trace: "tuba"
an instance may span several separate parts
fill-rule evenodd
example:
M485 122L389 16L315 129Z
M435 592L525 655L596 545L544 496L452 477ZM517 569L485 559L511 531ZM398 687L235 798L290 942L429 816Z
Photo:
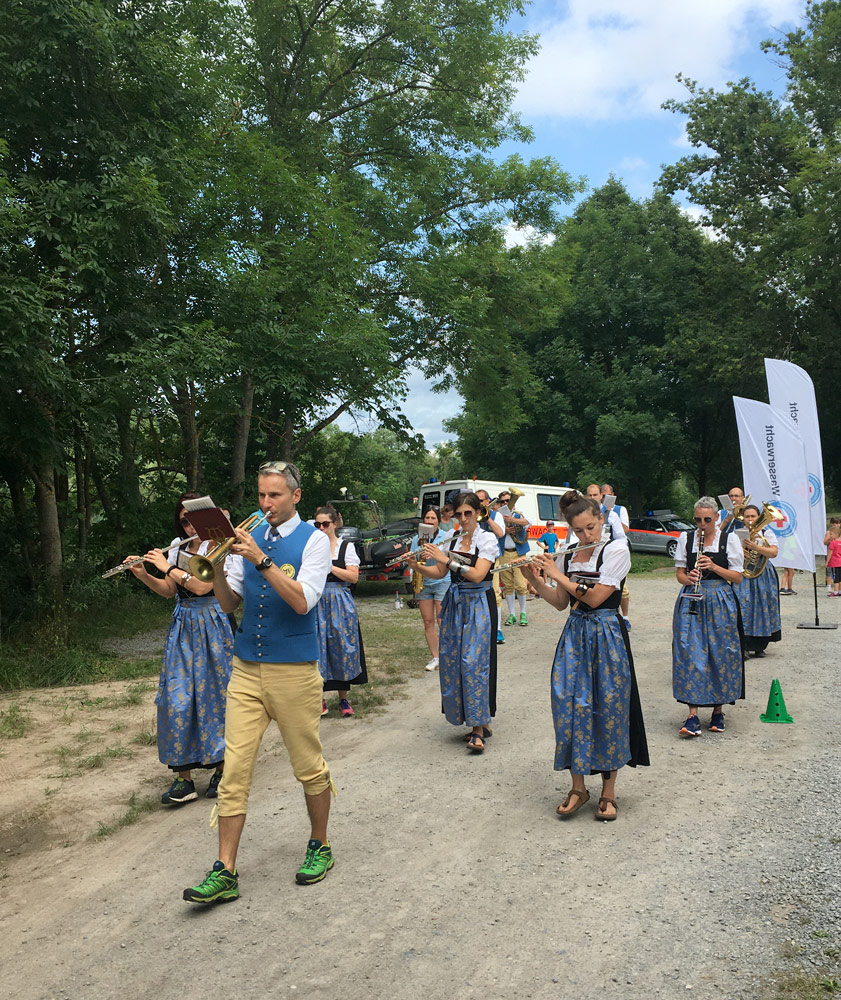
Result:
M521 528L513 528L512 535L515 544L522 545L527 541L528 535L526 526ZM519 499L526 494L517 488L510 488L511 499L510 508L513 514L513 509Z
M749 530L749 540L755 544L762 546L767 546L767 542L762 537L761 533L770 523L784 519L785 515L777 508L767 502L763 502L763 511ZM744 561L743 576L749 579L756 579L764 572L769 558L754 550L744 549Z

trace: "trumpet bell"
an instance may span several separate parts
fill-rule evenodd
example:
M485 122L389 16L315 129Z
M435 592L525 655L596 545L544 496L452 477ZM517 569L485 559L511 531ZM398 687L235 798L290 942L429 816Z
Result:
M218 566L223 563L237 539L233 538L227 538L214 549L209 556L195 555L189 559L189 571L196 578L205 583L213 583L216 577ZM240 523L237 528L247 532L252 530L265 520L268 515L255 513Z

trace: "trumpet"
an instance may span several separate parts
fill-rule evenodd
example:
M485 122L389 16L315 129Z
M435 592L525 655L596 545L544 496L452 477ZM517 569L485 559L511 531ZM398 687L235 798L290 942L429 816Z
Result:
M227 538L216 547L209 556L193 555L189 561L189 572L197 579L205 583L212 583L215 579L218 565L223 562L238 539L234 536ZM268 513L261 514L255 513L236 526L236 528L247 532L252 530L268 519Z
M128 570L132 567L145 561L145 556L139 556L111 568L101 575L101 579L106 579ZM171 544L162 549L162 553L166 553L170 550L180 548L191 541L195 540L197 536L190 536Z

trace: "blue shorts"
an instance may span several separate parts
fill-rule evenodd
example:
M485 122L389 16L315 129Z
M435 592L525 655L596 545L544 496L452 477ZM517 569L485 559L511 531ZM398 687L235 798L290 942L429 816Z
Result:
M441 580L431 580L425 579L423 588L416 596L417 601L426 600L433 600L442 601L450 585L449 575Z

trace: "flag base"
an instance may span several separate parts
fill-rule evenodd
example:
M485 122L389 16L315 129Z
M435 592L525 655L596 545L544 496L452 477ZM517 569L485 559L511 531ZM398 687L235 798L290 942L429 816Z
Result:
M801 623L796 626L799 629L813 629L826 630L839 628L837 624L811 623Z

